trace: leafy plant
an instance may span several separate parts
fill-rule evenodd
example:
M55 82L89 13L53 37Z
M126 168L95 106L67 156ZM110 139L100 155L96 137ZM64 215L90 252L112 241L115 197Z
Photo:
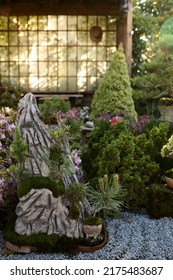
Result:
M69 209L69 212L68 217L71 219L78 220L80 214L80 210L78 206L74 205L71 205Z
M85 196L85 193L83 184L75 183L71 183L73 184L70 184L66 190L66 193L65 194L71 205L79 205L79 202L83 200L84 200Z
M56 114L59 112L65 113L66 112L70 109L70 102L68 101L66 101L57 97L52 97L54 98L48 98L43 101L43 103L39 104L39 108L41 116L44 122L48 124L57 124L57 118Z
M98 184L94 189L91 185L87 184L85 186L86 196L91 204L94 210L93 209L93 214L94 218L98 212L99 214L102 210L104 214L107 213L114 215L118 214L123 204L122 200L123 198L123 192L121 187L119 183L119 178L118 174L114 174L109 178L107 174L104 175L104 176L98 179Z
M2 108L0 111L0 206L3 208L15 208L16 205L18 200L16 190L17 182L13 176L10 167L12 164L12 159L10 151L10 147L11 143L13 140L14 125L13 120L14 120L13 116L13 112L11 109L7 108Z
M14 88L8 88L2 93L0 103L0 107L9 107L15 109L17 108L17 106L22 94L22 91L18 89Z
M164 157L173 158L173 135L171 135L171 136L168 140L167 144L163 145L163 146L161 150L161 156Z
M150 185L149 196L148 206L147 208L150 215L152 217L157 219L163 217L173 217L173 211L172 213L173 203L173 194L172 190L168 188L162 184L155 184L157 183Z
M136 133L136 129L132 129L130 121L123 120L117 123L112 127L108 121L102 120L98 122L95 129L89 134L87 145L84 147L82 157L82 165L85 177L93 186L96 180L95 177L102 177L105 173L109 175L115 173L119 174L120 181L127 194L125 198L126 205L129 209L136 210L142 207L146 208L148 197L148 187L152 182L161 182L162 175L167 169L171 168L171 163L163 160L160 154L160 150L169 137L169 126L165 123L155 123L151 126L147 125L143 126L141 132Z
M11 166L11 170L15 177L17 181L18 182L19 182L28 175L26 173L23 169L23 163L26 157L27 153L27 145L23 140L21 136L18 128L16 126L15 130L15 134L14 139L11 144L11 152L12 156L16 162L17 163Z

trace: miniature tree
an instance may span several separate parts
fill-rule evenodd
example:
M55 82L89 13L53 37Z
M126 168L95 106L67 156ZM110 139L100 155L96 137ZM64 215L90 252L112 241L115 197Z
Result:
M13 174L16 178L17 182L19 182L25 177L27 173L23 169L23 164L26 157L27 149L27 144L25 143L20 135L18 127L16 127L15 130L15 136L13 142L12 140L11 149L11 153L13 157L17 164L18 165L13 164L11 167L11 170Z
M122 45L119 48L113 57L112 61L96 91L93 98L91 106L92 111L91 115L93 118L97 117L102 114L105 113L113 114L123 112L128 116L132 116L136 119L137 115L134 106L134 102L132 98L132 89L130 83L130 78L129 78L127 66L124 53Z

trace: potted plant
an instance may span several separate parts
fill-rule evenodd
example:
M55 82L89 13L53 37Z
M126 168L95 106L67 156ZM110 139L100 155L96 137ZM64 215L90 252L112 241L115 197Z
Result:
M84 222L83 229L83 230L86 235L87 236L91 237L92 236L95 238L99 235L102 229L103 221L101 217L101 215L105 217L106 213L114 215L117 215L120 211L121 207L123 204L122 199L124 194L121 187L119 183L119 178L118 174L114 174L109 177L106 173L104 176L98 179L98 184L95 188L88 184L85 185L86 196L91 205L93 209L93 215L89 217L88 216Z
M86 235L87 239L89 237L93 237L95 240L101 232L102 228L103 222L102 218L97 216L89 216L89 217L85 219L83 226L83 230Z
M171 97L163 97L161 98L160 99L158 105L160 106L158 106L161 116L161 120L168 121L173 121L173 98Z

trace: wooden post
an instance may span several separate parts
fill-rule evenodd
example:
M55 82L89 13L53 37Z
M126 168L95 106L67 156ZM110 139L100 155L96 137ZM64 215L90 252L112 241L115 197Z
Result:
M122 43L124 48L124 51L126 56L126 60L128 65L129 75L131 75L131 69L132 51L132 0L128 0L128 12L123 14L121 14L120 18L117 22L117 48L121 42Z

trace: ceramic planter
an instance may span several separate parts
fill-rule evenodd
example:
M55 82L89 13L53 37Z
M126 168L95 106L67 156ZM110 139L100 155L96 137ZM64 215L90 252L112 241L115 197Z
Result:
M173 189L173 179L169 177L166 177L165 175L164 179L166 183L166 184L168 187Z
M160 116L161 114L161 119L162 121L166 121L173 122L173 106L161 106L161 105L157 108L159 108Z
M84 224L83 227L83 231L86 235L86 237L90 237L97 238L97 237L101 232L102 228L102 224L96 225L90 225Z

